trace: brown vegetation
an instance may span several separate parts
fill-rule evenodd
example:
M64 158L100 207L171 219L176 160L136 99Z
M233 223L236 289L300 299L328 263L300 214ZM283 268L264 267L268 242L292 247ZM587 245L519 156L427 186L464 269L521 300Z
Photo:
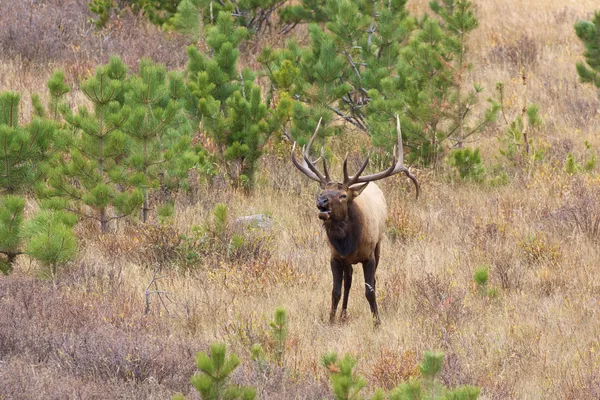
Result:
M256 190L249 195L224 187L214 191L198 185L193 198L179 197L172 227L147 229L120 223L116 233L104 236L82 224L79 259L67 267L56 286L35 276L36 267L23 257L12 275L0 279L0 398L166 398L178 391L191 395L190 377L194 372L194 353L222 340L244 361L233 381L257 386L259 399L311 399L328 397L327 379L318 359L328 350L357 357L358 370L368 381L388 388L415 374L415 363L426 349L446 352L443 380L449 386L469 383L482 387L482 399L591 399L600 397L600 328L597 311L600 306L598 172L567 175L563 164L568 151L580 159L585 151L584 140L599 151L597 92L579 84L574 65L582 50L572 27L576 19L589 17L598 4L592 1L477 1L480 26L469 43L474 53L472 79L492 91L497 80L505 82L507 112L515 116L520 110L522 72L529 76L528 101L539 104L544 125L532 138L535 147L546 149L546 160L512 174L507 184L496 186L457 182L446 170L417 172L423 193L415 203L403 176L392 177L381 185L390 209L390 223L382 244L382 265L378 272L380 309L383 325L375 332L363 301L350 302L345 325L329 325L330 275L326 238L313 206L318 188L291 171L289 160L273 152L263 158ZM115 51L131 65L145 55L171 66L181 67L186 57L177 37L170 37L133 16L126 22L118 20L107 31L96 33L87 24L86 1L10 2L0 14L0 90L21 90L25 99L30 92L41 92L52 68L63 67L72 81ZM277 305L286 308L290 325L284 367L259 371L250 360L250 346L256 342L269 349L268 322ZM268 230L240 231L228 224L224 239L205 243L196 230L206 224L216 203L226 203L231 217L260 213L270 214L274 222ZM503 128L501 123L478 142L487 165L498 163L498 138ZM490 285L500 288L496 298L483 297L471 279L480 265L490 266ZM157 283L168 296L151 297L150 312L146 316L144 291L156 269L170 275ZM347 143L367 143L358 133L350 132L351 139L333 143L335 154L345 154ZM426 1L408 1L412 10L426 10ZM76 89L68 100L73 104L83 101ZM362 298L362 285L355 285L353 298ZM240 247L230 247L234 235L240 235Z

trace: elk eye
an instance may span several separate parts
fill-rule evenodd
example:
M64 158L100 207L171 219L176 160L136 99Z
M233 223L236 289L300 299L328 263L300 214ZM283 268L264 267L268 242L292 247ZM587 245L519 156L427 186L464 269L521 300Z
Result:
M347 197L347 195L345 194L343 194L338 198L342 199L346 199Z

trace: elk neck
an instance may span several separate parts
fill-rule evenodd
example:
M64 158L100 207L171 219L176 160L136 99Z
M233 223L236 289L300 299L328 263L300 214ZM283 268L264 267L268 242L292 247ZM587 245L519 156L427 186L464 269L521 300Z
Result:
M345 219L336 221L334 220L327 221L324 225L330 244L338 255L342 257L345 257L350 255L357 251L360 245L363 225L362 216L360 209L353 201L348 206L348 212Z

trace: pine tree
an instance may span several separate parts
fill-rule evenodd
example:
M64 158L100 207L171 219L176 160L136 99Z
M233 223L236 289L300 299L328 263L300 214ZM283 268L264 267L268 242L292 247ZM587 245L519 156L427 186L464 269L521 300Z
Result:
M52 264L54 272L58 266L72 258L76 252L75 241L68 216L41 203L42 210L26 222L23 217L26 201L23 195L31 193L34 185L43 183L53 157L62 146L62 133L54 112L68 91L62 72L55 72L48 84L50 91L49 112L55 119L44 118L46 111L37 95L33 95L34 116L32 121L23 127L18 121L20 97L17 93L5 92L0 94L0 139L4 145L0 147L0 156L2 160L2 173L0 177L0 191L3 196L0 200L0 252L6 256L6 260L0 261L0 271L4 273L10 272L19 254L28 254L44 263ZM38 226L50 218L53 223L44 226L44 230L32 231L30 226ZM46 251L35 251L43 247ZM40 247L42 240L44 244Z
M247 400L251 400L255 398L256 392L254 388L233 385L229 382L231 373L238 367L240 362L238 358L233 354L228 357L226 355L226 346L223 344L213 344L211 347L211 355L199 351L196 359L198 368L201 372L201 374L194 375L191 379L192 384L200 393L202 400L233 400L238 399Z
M361 392L366 385L365 379L360 376L354 374L353 369L357 362L347 354L343 359L339 360L336 353L329 353L322 357L322 364L327 368L330 373L334 395L336 400L359 400L363 399Z
M290 25L283 32L287 32L295 27L297 24L305 22L326 22L328 17L327 16L323 9L326 2L325 0L303 0L298 4L292 4L282 8L279 11L280 18L286 23Z
M239 54L238 45L247 35L247 30L242 27L235 27L231 15L222 11L218 16L216 25L207 29L207 43L210 49L210 56L203 55L194 47L188 48L189 61L188 66L188 88L191 94L191 109L201 121L202 127L209 137L213 139L218 149L218 156L228 175L237 186L248 188L253 185L256 165L264 147L272 133L278 129L280 122L276 113L269 109L263 100L260 88L255 82L255 76L248 68L240 71L237 64Z
M111 220L130 215L143 204L143 194L141 189L135 185L134 175L127 168L126 160L132 145L131 140L122 129L131 114L131 107L124 105L127 73L127 68L119 57L111 57L109 64L97 68L95 75L82 82L81 89L93 106L93 112L82 106L76 114L66 107L61 108L67 124L73 131L68 156L61 158L56 168L52 169L49 180L50 188L46 193L47 196L64 198L67 202L75 202L75 207L66 207L81 216L91 218L100 222L102 232L107 232Z
M426 164L435 162L443 156L447 140L456 147L462 148L464 143L495 120L500 108L500 104L490 100L490 106L477 116L471 115L477 107L483 88L476 84L471 91L466 89L465 81L471 66L468 61L466 38L478 25L470 0L444 0L442 4L436 1L429 3L438 19L426 16L418 22L419 28L406 47L402 49L398 69L399 79L396 86L390 86L388 91L400 93L405 107L405 116L402 120L403 131L407 134L409 146L414 149L413 158L419 158Z
M6 260L0 261L0 272L6 274L11 271L18 255L23 253L21 246L22 244L22 237L21 232L23 220L23 213L25 205L25 198L21 196L5 195L0 200L0 252L6 256Z
M208 0L182 0L173 19L173 26L178 32L189 34L196 42L198 39L200 16L204 25L213 25L218 24L218 17L220 13L228 13L234 17L233 21L235 25L246 28L250 34L261 34L268 30L272 32L272 17L275 11L283 6L287 0L224 0L220 1Z
M464 386L454 389L448 389L440 383L438 378L443 366L444 353L438 352L425 352L424 359L419 367L423 379L409 381L401 384L389 394L389 400L435 400L439 399L446 400L477 400L480 390L472 386Z
M276 309L273 321L270 322L270 326L273 338L275 339L276 344L275 346L277 363L281 366L283 365L284 356L285 350L285 345L288 333L287 328L287 314L284 308L280 307Z
M385 141L379 138L384 134L390 137L395 116L403 105L395 89L396 67L400 50L409 36L413 26L413 21L405 10L406 0L380 1L369 1L331 0L322 9L324 16L317 19L329 21L324 26L313 23L309 25L310 44L303 48L293 41L289 42L286 48L280 51L265 50L260 59L272 84L272 98L276 101L290 98L294 100L291 126L289 130L290 139L300 141L311 133L320 117L325 127L335 117L372 136L374 145ZM331 130L325 129L325 135L331 134ZM394 90L384 91L393 86Z
M170 186L181 184L186 180L188 171L198 163L199 159L191 144L191 126L186 120L183 110L186 92L182 76L174 72L167 74L166 69L163 65L158 65L146 59L140 62L139 73L128 81L124 104L131 108L131 113L122 128L133 140L127 164L133 168L135 174L131 179L132 184L141 189L143 196L142 219L144 223L148 220L150 191L159 185Z
M75 236L73 232L73 227L78 219L72 214L49 208L42 210L24 225L24 235L27 239L26 249L26 253L39 261L43 267L48 268L51 279L56 280L58 267L66 263L76 256L77 252L77 245Z
M596 11L591 21L580 20L575 25L575 30L577 35L581 40L585 48L584 56L586 63L578 62L576 66L577 70L582 82L593 84L596 88L600 88L600 11Z

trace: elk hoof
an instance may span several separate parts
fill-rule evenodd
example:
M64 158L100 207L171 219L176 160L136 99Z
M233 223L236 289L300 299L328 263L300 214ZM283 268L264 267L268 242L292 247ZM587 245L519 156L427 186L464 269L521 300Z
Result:
M329 319L330 324L334 324L335 322L336 313L335 311L331 311L330 314L330 321Z
M348 320L348 314L346 310L343 310L341 313L340 318L340 322L343 323L347 322Z

